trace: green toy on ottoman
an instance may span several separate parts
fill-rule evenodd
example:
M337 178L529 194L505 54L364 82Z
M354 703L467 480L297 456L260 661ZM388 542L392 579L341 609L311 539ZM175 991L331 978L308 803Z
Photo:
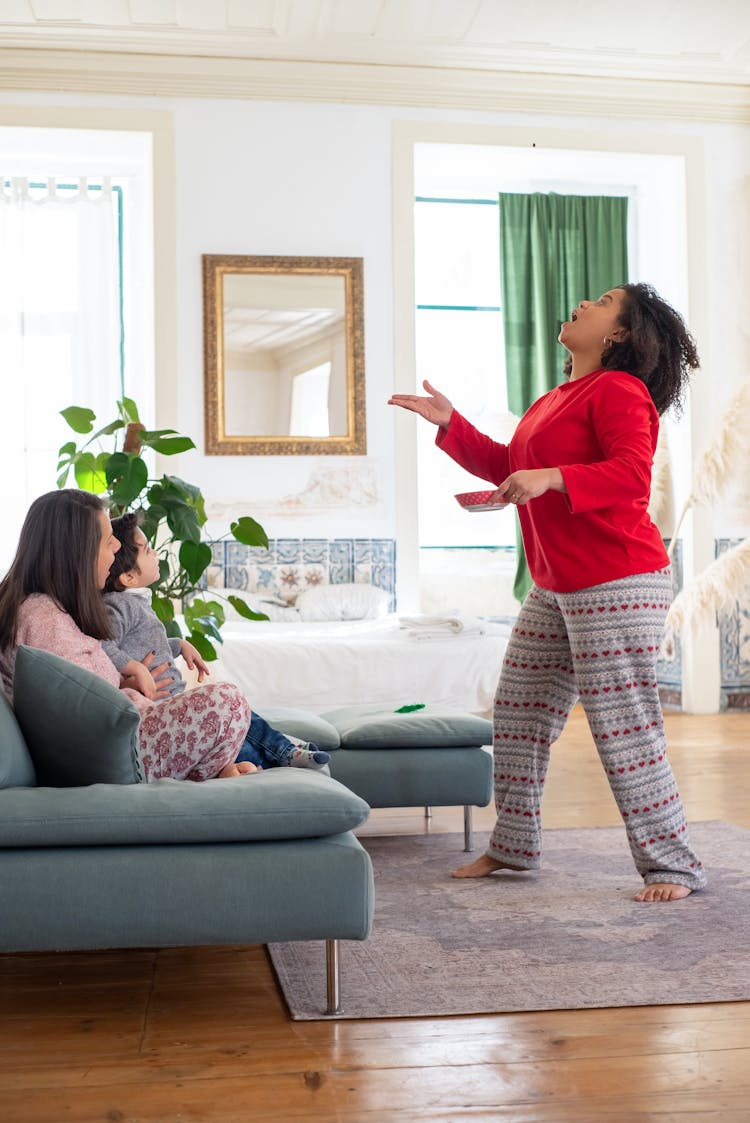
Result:
M316 715L304 711L278 708L267 711L267 716L278 729L311 741L331 755L330 774L373 807L464 806L465 851L472 850L472 806L487 806L492 794L491 721L473 715L433 705L416 706L395 704L387 708L381 704L348 706Z

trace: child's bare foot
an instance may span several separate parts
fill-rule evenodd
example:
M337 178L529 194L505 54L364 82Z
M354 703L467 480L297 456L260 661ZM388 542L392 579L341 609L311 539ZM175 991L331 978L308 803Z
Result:
M485 853L469 864L461 867L452 872L451 877L456 878L479 878L487 876L501 869L511 870L517 872L524 872L524 867L513 866L496 860Z
M225 766L219 773L217 778L232 778L238 776L257 772L262 770L252 763L247 761L239 761Z
M692 890L686 886L670 883L652 883L647 885L632 898L640 902L662 902L683 899L690 895Z

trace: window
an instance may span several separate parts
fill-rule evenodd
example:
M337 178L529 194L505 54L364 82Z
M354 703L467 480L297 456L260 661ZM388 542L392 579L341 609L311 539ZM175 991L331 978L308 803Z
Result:
M513 420L507 412L502 315L500 303L498 200L416 196L415 207L416 356L420 382L424 377L449 397L469 420L496 439L506 441L512 432ZM511 545L514 541L514 520L509 512L471 516L450 499L455 493L489 485L476 484L456 463L434 450L434 428L423 425L418 427L420 478L419 503L420 546Z
M510 438L515 423L506 406L504 358L499 285L499 228L496 196L502 191L629 195L629 259L632 278L649 280L679 308L686 305L685 174L683 158L666 155L510 147L501 145L418 142L414 149L414 191L415 339L417 386L426 378L446 394L477 427L502 442ZM435 449L432 426L417 426L419 478L419 546L514 546L514 519L510 511L488 514L466 514L451 497L454 493L482 486ZM675 428L668 422L678 481L689 462L687 427Z
M55 487L58 448L75 437L58 413L71 404L91 407L102 425L115 417L116 401L125 394L136 399L147 418L154 410L151 184L150 136L143 134L112 134L93 131L1 128L0 133L0 165L4 171L0 204L0 246L4 267L0 279L0 352L8 425L0 456L0 469L6 482L13 479L0 553L0 573L13 557L19 528L30 502L38 495Z

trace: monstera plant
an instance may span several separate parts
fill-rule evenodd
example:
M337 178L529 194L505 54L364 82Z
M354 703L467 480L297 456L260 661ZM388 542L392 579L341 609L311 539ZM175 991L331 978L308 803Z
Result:
M107 496L112 517L131 511L140 511L144 535L159 554L159 579L152 587L152 606L171 637L184 634L175 613L175 603L182 605L187 637L207 661L216 658L215 642L221 642L221 630L226 613L220 600L205 593L202 580L212 559L212 543L203 539L202 529L206 522L205 505L200 489L171 474L152 479L147 463L141 454L144 448L169 457L196 447L191 439L171 430L148 430L141 422L135 401L126 397L117 402L117 418L94 431L95 413L86 407L71 406L60 412L72 431L88 438L78 446L75 441L66 442L59 451L57 487L65 487L72 472L79 489ZM268 547L268 538L262 526L249 516L230 523L230 536L247 546ZM242 597L232 595L227 598L239 614L247 619L264 620L268 617L253 610ZM101 447L110 440L114 448Z

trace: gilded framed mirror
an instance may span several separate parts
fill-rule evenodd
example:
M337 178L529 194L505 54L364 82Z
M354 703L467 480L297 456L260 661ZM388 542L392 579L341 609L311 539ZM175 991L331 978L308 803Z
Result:
M226 255L203 255L205 438L207 455L362 455L366 453L363 298L363 264L361 258L316 258Z

